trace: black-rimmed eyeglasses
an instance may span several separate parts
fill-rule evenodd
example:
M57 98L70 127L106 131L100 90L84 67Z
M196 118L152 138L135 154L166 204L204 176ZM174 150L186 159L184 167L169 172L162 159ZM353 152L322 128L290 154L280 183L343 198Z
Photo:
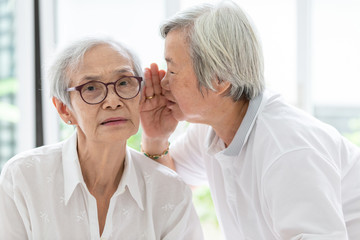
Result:
M141 87L142 77L134 76L124 76L119 79L115 82L105 83L98 81L91 81L81 85L74 87L68 88L67 91L79 91L80 95L84 102L92 105L101 103L107 97L108 91L108 85L114 85L114 89L116 93L120 98L125 99L131 99L135 97L139 94Z

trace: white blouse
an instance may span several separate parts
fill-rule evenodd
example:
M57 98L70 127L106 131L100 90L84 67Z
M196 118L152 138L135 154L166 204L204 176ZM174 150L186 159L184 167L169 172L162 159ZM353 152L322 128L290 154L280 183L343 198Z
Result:
M130 148L127 147L124 172L117 190L111 198L104 229L101 238L99 230L96 199L90 194L84 181L79 163L76 147L77 138L75 134L67 140L58 144L41 147L19 154L6 163L0 177L0 239L122 239L136 240L145 239L165 239L174 240L178 239L195 240L203 239L201 227L192 203L191 191L179 178L175 172L151 160Z

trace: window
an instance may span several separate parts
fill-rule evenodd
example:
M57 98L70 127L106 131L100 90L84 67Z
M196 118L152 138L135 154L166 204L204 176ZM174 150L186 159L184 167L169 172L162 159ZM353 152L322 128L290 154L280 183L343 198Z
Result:
M314 115L318 118L334 126L346 137L360 146L360 99L358 91L360 88L360 44L360 14L360 2L355 0L317 0L312 2L312 52L312 76Z
M16 153L16 136L18 116L18 111L16 104L17 82L15 78L15 68L16 64L15 57L14 24L15 17L11 1L8 0L4 1L0 1L0 113L0 169L3 164Z

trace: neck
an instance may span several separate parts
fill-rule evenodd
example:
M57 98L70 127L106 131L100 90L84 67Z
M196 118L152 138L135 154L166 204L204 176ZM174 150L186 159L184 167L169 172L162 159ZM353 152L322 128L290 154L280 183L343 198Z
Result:
M232 141L242 122L246 113L249 104L249 100L244 99L234 102L230 99L226 98L224 102L221 105L221 109L216 113L216 117L212 123L210 124L213 128L216 133L224 142L227 148Z
M91 194L95 195L112 195L116 190L121 179L124 168L126 142L119 144L110 145L108 144L103 144L96 142L88 141L83 137L80 136L78 140L78 149L80 165L85 182Z

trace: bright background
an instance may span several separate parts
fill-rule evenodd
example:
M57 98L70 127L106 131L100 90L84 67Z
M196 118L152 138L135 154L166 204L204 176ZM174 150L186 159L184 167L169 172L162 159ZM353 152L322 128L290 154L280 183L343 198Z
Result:
M235 0L251 17L257 28L262 42L265 60L265 78L268 87L282 94L289 102L337 128L345 136L355 143L360 145L360 50L360 1L356 0ZM65 138L73 129L61 123L48 97L47 82L42 80L42 90L35 88L34 10L34 1L26 0L0 0L0 168L10 158L17 153L36 146L36 138L39 134L34 127L40 116L35 113L35 108L39 103L35 101L35 89L42 94L43 144L50 144ZM159 33L159 26L162 21L179 10L203 1L199 0L176 0L172 1L160 0L39 0L40 5L41 57L42 76L45 76L45 68L56 49L67 43L85 36L104 35L117 39L135 50L141 58L144 68L154 61L164 68L163 51L163 42ZM221 239L209 192L206 186L194 190L194 202L205 230L207 239ZM141 131L128 141L130 145L138 149ZM187 124L183 122L172 137L173 139L185 129Z

